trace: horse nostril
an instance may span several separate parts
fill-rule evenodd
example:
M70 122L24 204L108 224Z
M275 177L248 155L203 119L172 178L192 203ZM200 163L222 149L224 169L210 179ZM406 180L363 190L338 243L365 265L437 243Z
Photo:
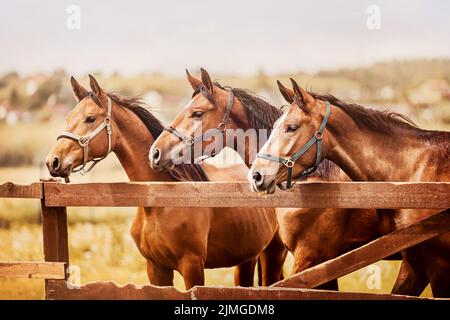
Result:
M55 156L53 159L52 164L52 169L54 170L58 170L60 166L60 162L58 157Z
M259 172L255 172L253 175L253 179L255 182L257 186L260 186L261 185L263 181L263 177L262 176Z
M159 160L160 160L161 154L160 150L157 148L155 148L152 155L152 161L156 164L158 164Z

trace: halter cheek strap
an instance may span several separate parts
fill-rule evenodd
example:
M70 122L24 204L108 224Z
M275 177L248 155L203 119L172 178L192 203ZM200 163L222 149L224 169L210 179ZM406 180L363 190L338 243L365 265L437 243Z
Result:
M183 134L178 130L171 126L163 129L167 131L177 137L180 141L184 142L187 146L191 146L195 144L204 140L208 140L215 135L215 130L210 130L206 133L195 137L191 136L187 136ZM223 136L227 128L227 124L232 108L234 104L234 94L232 90L226 89L229 94L228 97L225 112L221 121L216 128ZM196 159L196 163L197 162L207 159L209 156L203 156L199 158L201 159ZM215 157L215 153L210 156Z
M282 187L281 182L278 186L282 189L288 189L292 187L292 171L295 164L298 159L304 154L315 144L317 144L316 157L314 165L305 170L295 177L295 179L299 179L305 176L310 174L316 170L320 163L322 158L322 142L324 131L330 116L331 110L330 103L326 100L326 108L325 115L319 128L315 133L313 137L305 143L302 148L291 157L287 159L275 156L265 153L257 155L257 158L265 159L274 162L278 162L287 167L287 178L286 187Z
M105 118L103 122L95 129L85 136L81 136L71 132L65 131L60 134L57 138L57 140L64 138L72 140L78 143L83 149L83 163L80 167L72 169L72 172L80 172L81 174L85 174L91 171L94 166L99 162L107 157L111 151L112 146L111 143L111 99L107 95L107 113ZM89 145L90 141L100 133L100 132L106 128L108 143L108 148L107 152L105 156L91 159L92 163L86 170L85 168L89 161L88 159L89 155Z

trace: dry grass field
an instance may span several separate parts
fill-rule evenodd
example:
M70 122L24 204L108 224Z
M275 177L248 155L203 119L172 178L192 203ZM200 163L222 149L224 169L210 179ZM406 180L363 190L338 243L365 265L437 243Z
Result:
M120 284L132 283L139 284L148 284L145 261L136 248L129 234L129 229L135 210L134 208L68 208L70 257L71 264L80 266L82 284L100 280L113 280ZM0 199L0 260L43 260L42 241L42 231L39 222L40 209L39 202L34 200ZM356 292L389 293L398 273L399 262L382 262L374 264L378 267L367 267L339 279L340 290ZM0 279L0 299L43 299L43 281L23 279ZM125 181L126 178L113 156L101 164L87 177L74 176L73 182L90 181ZM27 167L25 168L0 168L0 181L30 182L47 175L45 170ZM206 270L206 285L233 286L233 268ZM175 278L175 287L184 291L184 282L177 272ZM291 274L292 256L289 255L284 267L285 275ZM370 281L373 270L380 270L379 289L376 282ZM429 286L423 296L431 296Z
M145 262L136 248L129 234L129 228L136 208L68 208L70 252L71 263L80 267L82 284L99 280L113 280L121 284L129 283L148 284ZM48 177L47 169L43 166L43 159L53 143L58 132L64 129L64 121L52 121L43 123L18 124L14 126L0 125L0 158L3 163L8 163L8 159L16 159L21 156L29 158L32 153L34 165L25 167L0 167L0 182L11 181L19 183L29 183ZM0 199L0 260L43 260L39 202L34 200ZM358 271L339 279L340 288L345 291L378 293L389 293L398 274L399 263L383 261ZM0 299L43 299L43 281L23 279L0 279ZM111 182L128 180L115 156L111 155L86 176L76 175L70 178L72 182ZM413 116L421 127L429 129L450 130L450 104L443 104L433 109L433 113L427 117L425 111ZM233 286L233 269L206 270L206 285ZM292 256L289 256L285 264L285 275L291 275ZM175 286L183 291L184 285L181 276L176 273ZM374 271L380 270L380 283L373 282L371 276ZM428 286L423 295L431 297L431 291Z
M121 284L125 284L131 282L137 284L148 284L145 262L136 249L128 232L131 221L126 219L119 221L95 223L81 222L69 225L70 252L71 264L79 266L81 271L81 280L83 284L93 281L104 280L113 280ZM13 224L7 229L0 229L0 239L3 249L0 253L0 260L43 260L41 227L37 224L27 224L17 225ZM381 281L379 289L371 287L369 279L372 268L365 268L339 279L340 288L344 291L382 293L388 293L394 282L399 269L399 262L382 262L376 264L380 269ZM43 280L15 279L0 279L0 299L43 299ZM211 269L206 271L206 285L233 286L233 268L224 268L222 269ZM175 285L179 290L184 290L184 284L181 276L176 272ZM292 264L292 256L289 256L285 264L285 275L289 275ZM426 289L425 296L430 296L429 288Z

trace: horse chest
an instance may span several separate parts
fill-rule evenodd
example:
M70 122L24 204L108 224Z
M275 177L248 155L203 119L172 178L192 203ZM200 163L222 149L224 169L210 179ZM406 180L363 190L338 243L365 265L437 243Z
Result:
M141 233L139 237L139 241L137 244L139 250L144 257L148 260L155 262L161 263L164 265L173 264L172 261L170 251L165 245L163 239L159 238L157 232L151 228L145 227L141 229Z
M145 208L145 214L138 214L133 223L132 228L132 235L139 250L146 259L170 268L176 268L178 264L178 258L180 254L179 250L177 250L177 241L173 241L177 239L177 234L173 229L174 224L164 217L163 217L162 221L158 211L150 208Z

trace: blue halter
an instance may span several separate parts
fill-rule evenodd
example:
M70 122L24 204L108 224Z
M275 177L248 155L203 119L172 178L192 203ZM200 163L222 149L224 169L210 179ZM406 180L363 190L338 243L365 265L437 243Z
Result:
M282 187L281 182L278 186L282 189L290 189L292 186L292 170L296 161L304 154L315 144L317 143L316 159L313 166L305 170L295 177L295 179L299 179L310 174L316 170L319 165L321 161L322 147L322 142L324 131L328 122L331 111L330 103L326 100L326 108L325 115L319 128L315 133L313 137L297 152L291 157L287 159L275 156L265 153L257 155L257 158L265 159L271 161L278 162L282 164L287 167L287 182L286 187Z

